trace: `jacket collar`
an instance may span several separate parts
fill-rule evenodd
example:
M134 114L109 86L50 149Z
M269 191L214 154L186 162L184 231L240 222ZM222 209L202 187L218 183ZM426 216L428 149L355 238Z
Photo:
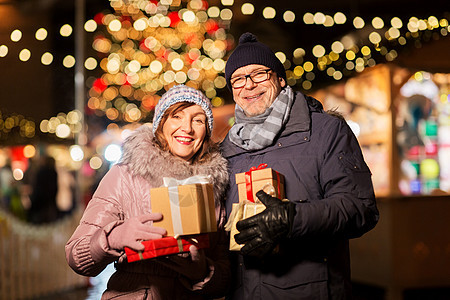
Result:
M121 165L126 165L131 173L135 176L140 176L150 182L152 187L158 187L163 185L163 177L172 177L178 179L184 179L196 175L209 175L215 190L215 199L219 200L228 182L227 163L225 159L217 152L212 153L211 158L207 161L200 163L192 164L172 155L170 152L161 150L155 142L151 127L146 125L143 125L133 132L130 136L126 138L122 146L123 150L123 155L120 162Z

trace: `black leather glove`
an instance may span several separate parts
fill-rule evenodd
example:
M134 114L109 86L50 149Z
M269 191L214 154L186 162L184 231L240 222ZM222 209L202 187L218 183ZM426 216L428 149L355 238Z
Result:
M281 240L289 236L291 231L295 212L295 204L288 201L282 201L265 193L261 190L255 194L258 198L267 208L259 214L237 222L236 229L241 232L235 235L235 241L239 244L245 244L241 249L241 254L262 258L271 253Z

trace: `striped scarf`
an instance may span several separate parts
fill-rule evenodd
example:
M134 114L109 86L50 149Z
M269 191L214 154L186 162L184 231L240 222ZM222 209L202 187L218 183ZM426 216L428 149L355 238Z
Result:
M243 110L237 104L235 111L235 125L230 129L229 136L230 141L239 147L248 150L259 150L271 145L283 126L287 122L294 99L294 93L290 86L285 87L272 104L263 114L253 117L246 116Z

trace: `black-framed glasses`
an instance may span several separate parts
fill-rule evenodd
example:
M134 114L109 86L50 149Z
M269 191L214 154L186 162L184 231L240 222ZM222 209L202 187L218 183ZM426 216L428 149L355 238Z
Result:
M267 69L265 70L261 70L253 72L247 75L231 78L230 83L231 81L231 86L234 88L241 88L245 86L248 78L255 84L263 82L269 79L270 78L270 74L268 73L272 70L271 69Z

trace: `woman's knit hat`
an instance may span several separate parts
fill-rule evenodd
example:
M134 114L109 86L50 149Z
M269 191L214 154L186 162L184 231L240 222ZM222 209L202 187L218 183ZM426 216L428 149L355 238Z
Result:
M258 41L256 36L248 32L241 35L239 39L239 44L227 60L225 70L225 76L228 88L232 91L230 80L233 73L239 68L247 65L254 64L263 65L276 72L278 76L282 78L286 81L286 73L283 65L268 46Z
M207 118L209 129L211 133L213 129L213 118L211 102L203 93L196 89L183 85L176 85L169 89L161 98L157 104L154 111L153 124L153 134L156 131L166 110L171 106L176 103L181 102L188 102L196 104L202 107L204 111Z

